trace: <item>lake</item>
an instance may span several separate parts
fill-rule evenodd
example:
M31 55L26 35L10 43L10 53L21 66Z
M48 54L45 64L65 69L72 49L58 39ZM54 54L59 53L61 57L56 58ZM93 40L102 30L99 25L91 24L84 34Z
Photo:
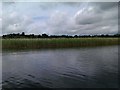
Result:
M61 49L52 49L24 51L3 51L2 54L2 84L3 88L118 88L118 46L106 46L102 47L86 48L81 48Z

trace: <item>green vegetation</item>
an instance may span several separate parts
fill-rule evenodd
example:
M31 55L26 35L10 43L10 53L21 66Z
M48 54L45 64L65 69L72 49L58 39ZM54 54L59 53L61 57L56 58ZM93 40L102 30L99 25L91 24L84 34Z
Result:
M31 39L23 38L25 39L21 38L17 39L17 38L15 39L2 39L2 47L3 51L5 49L11 50L10 49L14 50L15 48L15 50L24 49L36 49L51 48L65 48L80 47L87 47L100 46L115 45L120 44L119 42L118 44L118 38L41 38L43 39L37 38Z

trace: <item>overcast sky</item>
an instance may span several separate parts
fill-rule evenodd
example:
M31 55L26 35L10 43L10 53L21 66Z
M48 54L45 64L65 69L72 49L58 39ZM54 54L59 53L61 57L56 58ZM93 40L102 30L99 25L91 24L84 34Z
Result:
M71 35L80 34L114 34L118 32L118 3L116 2L75 2L77 3L73 2L44 2L46 3L38 2L5 2L1 5L3 6L2 11L2 32L3 34L14 33L19 33L24 32L27 34L39 34L46 33L50 35L53 34L67 34ZM1 20L0 18L0 22L1 24ZM1 18L1 13L0 16Z

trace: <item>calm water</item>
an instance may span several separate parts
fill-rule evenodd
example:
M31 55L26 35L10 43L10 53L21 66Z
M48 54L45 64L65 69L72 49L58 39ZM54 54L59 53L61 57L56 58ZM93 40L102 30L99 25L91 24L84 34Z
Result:
M2 60L3 69L2 67L3 81L3 88L41 88L45 87L54 88L104 88L117 88L118 86L118 47L116 46L111 46L109 47L102 47L90 48L64 49L44 50L33 51L7 52L3 52L2 57L3 62Z

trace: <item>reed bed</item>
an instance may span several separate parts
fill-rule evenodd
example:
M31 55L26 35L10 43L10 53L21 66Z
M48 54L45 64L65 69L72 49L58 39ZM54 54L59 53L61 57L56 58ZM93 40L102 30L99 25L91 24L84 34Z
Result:
M17 49L15 50L22 49L36 49L51 48L65 48L80 47L87 47L102 46L112 45L116 45L120 44L119 42L118 44L118 38L46 38L42 39L38 38L34 39L18 38L20 39L2 39L2 47L3 51L5 49L14 49L12 50Z

